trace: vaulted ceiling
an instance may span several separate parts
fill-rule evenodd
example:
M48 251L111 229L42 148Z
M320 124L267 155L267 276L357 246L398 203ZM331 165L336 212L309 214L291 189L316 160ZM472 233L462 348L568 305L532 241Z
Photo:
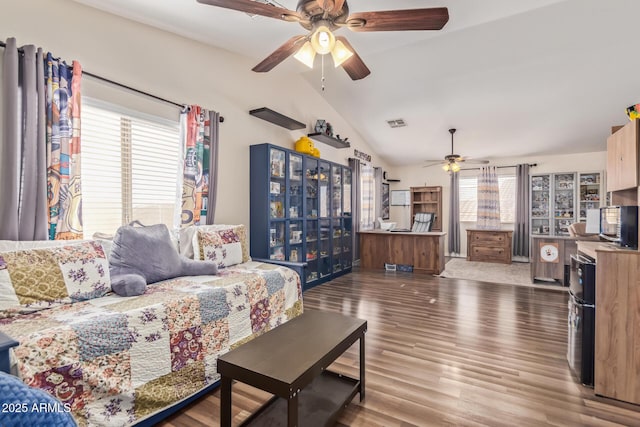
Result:
M457 154L478 158L496 158L543 154L603 151L610 126L626 122L625 107L640 102L640 56L636 51L640 2L636 0L349 0L350 12L435 7L448 7L450 19L442 31L360 33L340 29L371 70L371 76L354 82L340 69L334 69L330 60L325 63L325 98L366 140L378 154L394 165L415 165L430 159L440 159L450 152L449 128L456 127L455 144ZM250 57L258 63L292 36L307 33L300 25L200 4L193 0L74 0L81 3ZM320 60L312 71L290 57L270 73L298 73L320 92ZM297 0L277 0L276 4L295 11ZM401 118L407 123L406 127L390 128L386 121Z

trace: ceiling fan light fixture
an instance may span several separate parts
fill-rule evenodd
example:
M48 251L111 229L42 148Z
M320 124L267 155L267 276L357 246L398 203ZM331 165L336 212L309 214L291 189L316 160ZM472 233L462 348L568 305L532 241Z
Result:
M294 58L301 62L310 68L313 68L316 52L310 42L306 41L300 49L294 54Z
M354 53L350 50L339 40L336 40L334 48L330 51L336 68L343 64L347 60L352 57Z
M447 163L443 165L442 168L445 172L449 172L450 170L450 165L451 164Z
M455 162L451 164L451 171L455 173L459 172L461 169L460 165L456 162Z
M332 33L329 28L323 25L320 25L313 34L310 41L316 53L322 55L330 53L333 49L336 43L335 37Z

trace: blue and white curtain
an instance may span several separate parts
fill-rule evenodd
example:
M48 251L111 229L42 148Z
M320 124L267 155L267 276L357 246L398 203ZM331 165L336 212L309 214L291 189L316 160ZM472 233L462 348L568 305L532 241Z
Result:
M496 166L482 167L478 176L477 193L477 227L481 229L498 229L501 227L500 216L499 184Z

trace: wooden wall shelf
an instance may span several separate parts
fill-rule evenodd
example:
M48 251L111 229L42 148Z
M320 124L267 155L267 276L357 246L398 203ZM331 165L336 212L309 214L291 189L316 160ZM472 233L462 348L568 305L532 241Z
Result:
M336 148L346 148L350 147L350 143L343 140L339 139L326 135L322 133L308 133L308 137L317 141L327 144Z
M306 125L298 121L277 112L265 107L254 109L249 111L249 114L290 130L304 129Z

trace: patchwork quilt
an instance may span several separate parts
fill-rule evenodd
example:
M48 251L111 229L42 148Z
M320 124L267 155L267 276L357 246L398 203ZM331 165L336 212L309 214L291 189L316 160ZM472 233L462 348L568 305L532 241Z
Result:
M20 342L12 354L20 376L28 385L45 390L69 407L79 425L122 426L138 422L196 393L219 379L216 368L217 356L303 313L302 294L299 276L292 269L256 262L246 262L220 271L218 276L183 277L149 285L144 295L125 298L110 294L100 298L66 304L28 314L0 319L0 330Z

